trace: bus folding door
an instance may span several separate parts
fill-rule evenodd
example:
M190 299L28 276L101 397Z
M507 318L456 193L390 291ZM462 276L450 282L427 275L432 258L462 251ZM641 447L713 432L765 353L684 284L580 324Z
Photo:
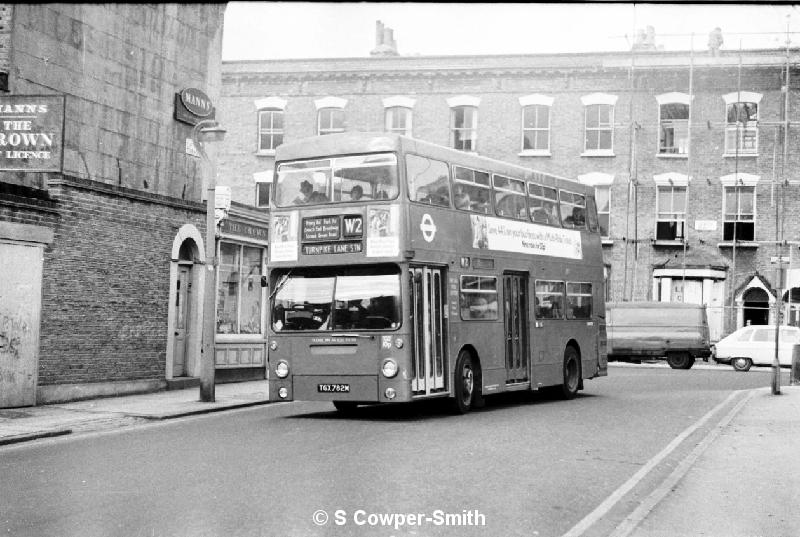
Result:
M528 365L528 337L527 288L528 280L525 274L503 274L504 325L505 330L506 384L525 382L529 380Z
M447 370L445 362L446 350L446 281L444 269L435 267L412 267L410 271L411 281L414 348L412 370L413 375L412 390L416 396L444 391L446 387L445 379Z

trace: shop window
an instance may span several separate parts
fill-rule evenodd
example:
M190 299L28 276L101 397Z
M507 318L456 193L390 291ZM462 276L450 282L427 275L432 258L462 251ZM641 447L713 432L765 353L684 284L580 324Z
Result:
M262 300L264 292L261 286L261 277L263 273L263 258L264 250L260 248L225 242L221 242L218 273L217 304L217 334L262 334Z
M465 320L494 320L498 319L498 304L497 281L497 277L469 276L461 276L460 296L461 312L461 318Z

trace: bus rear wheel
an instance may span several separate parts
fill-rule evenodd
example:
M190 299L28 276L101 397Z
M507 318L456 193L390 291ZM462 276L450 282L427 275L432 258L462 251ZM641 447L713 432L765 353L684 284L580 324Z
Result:
M475 382L476 376L472 356L468 351L462 350L459 354L454 375L454 394L455 398L452 405L453 410L460 414L465 414L471 410L475 397Z
M563 382L560 388L560 396L564 399L573 399L577 394L579 390L581 381L581 374L580 359L578 351L573 346L568 346L565 350L563 364Z

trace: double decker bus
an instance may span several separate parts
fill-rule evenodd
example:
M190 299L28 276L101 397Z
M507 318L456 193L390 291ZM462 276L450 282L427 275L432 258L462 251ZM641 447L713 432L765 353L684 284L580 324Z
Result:
M446 396L461 414L483 403L487 394L552 387L569 399L583 388L584 380L607 375L602 249L593 190L577 182L403 136L389 134L347 133L314 137L278 146L271 204L269 283L269 391L271 401L324 400L343 411L365 404L405 402Z

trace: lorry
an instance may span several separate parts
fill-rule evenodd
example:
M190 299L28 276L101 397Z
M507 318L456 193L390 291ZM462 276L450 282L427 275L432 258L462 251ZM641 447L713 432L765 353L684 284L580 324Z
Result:
M640 301L608 302L606 306L606 316L609 360L639 363L644 359L664 359L672 369L690 369L698 357L707 362L711 352L711 348L706 310L704 305L684 303Z

